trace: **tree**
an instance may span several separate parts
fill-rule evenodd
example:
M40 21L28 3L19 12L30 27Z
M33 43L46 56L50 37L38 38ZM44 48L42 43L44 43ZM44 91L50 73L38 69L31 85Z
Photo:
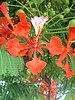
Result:
M75 6L74 8L75 2L72 0L19 0L5 0L7 1L2 1L0 7L0 59L0 100L52 100L56 100L61 99L62 95L66 95L64 99L65 100L74 100L75 98L75 68L74 64L75 60L75 18L74 14Z

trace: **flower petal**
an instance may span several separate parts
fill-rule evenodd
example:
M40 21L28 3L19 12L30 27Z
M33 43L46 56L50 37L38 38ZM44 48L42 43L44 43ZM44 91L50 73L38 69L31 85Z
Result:
M35 16L34 18L31 18L31 21L34 27L36 35L41 33L43 26L46 22L47 20L48 22L48 17L47 16L45 17L42 16L42 17Z
M19 15L20 21L19 23L15 25L14 30L14 32L13 33L17 36L22 37L26 37L26 34L28 34L30 30L31 26L29 22L27 22L26 17L27 16L23 13L21 13L17 12L18 17Z
M4 15L7 19L8 21L11 25L13 28L13 24L10 17L8 13L8 10L6 6L6 3L2 3L0 6L0 9Z
M28 46L22 43L20 43L18 39L14 38L15 39L11 39L7 42L6 46L6 50L13 56L24 56L26 53L28 49Z
M50 41L51 42L47 44L46 47L49 51L52 56L61 54L62 53L64 48L62 44L61 39L59 37L53 36Z
M67 49L65 48L62 53L59 57L59 58L56 63L57 65L58 66L63 67L63 66L62 62L67 55Z
M33 60L26 63L26 67L30 70L33 75L36 75L41 72L44 67L46 66L46 62L43 61L36 57L35 59L35 56Z
M4 17L0 17L0 35L3 37L8 38L10 36L11 32L10 28L8 26L8 22L6 18Z

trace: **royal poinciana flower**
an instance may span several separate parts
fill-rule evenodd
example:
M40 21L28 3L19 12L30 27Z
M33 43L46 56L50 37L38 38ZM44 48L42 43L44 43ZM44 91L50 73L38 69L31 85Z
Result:
M20 20L21 21L17 24L15 24L13 30L14 30L13 33L15 36L18 36L23 38L26 37L27 34L28 36L31 26L29 22L27 22L26 17L27 16L23 13L16 12L18 13L15 14L17 14Z
M37 43L35 39L35 42L33 37L33 41L31 38L28 38L27 43L30 49L30 52L29 50L28 54L31 58L34 51L34 56L33 60L26 63L27 68L29 68L29 70L33 73L31 74L36 75L41 72L44 67L46 66L46 62L45 62L41 60L39 59L41 58L37 58L36 51L39 51L42 55L43 57L44 53L42 49L43 46L39 45L43 43L38 41Z
M34 27L35 31L35 33L36 35L41 33L43 26L46 22L47 20L48 22L48 16L44 17L43 16L41 17L36 16L33 18L31 18L31 21Z
M27 68L29 68L29 69L32 73L32 74L36 75L41 72L44 67L46 66L46 62L45 62L41 60L39 59L41 58L37 58L36 51L39 51L42 55L43 57L44 53L42 49L43 46L40 45L43 44L42 42L38 41L39 35L41 33L43 26L48 19L48 17L35 17L31 19L31 21L34 27L36 32L36 36L32 39L29 35L30 27L31 27L29 22L27 22L26 17L27 16L23 13L21 13L17 12L17 14L20 20L17 24L13 24L13 23L8 13L8 10L6 6L6 3L2 3L4 4L0 5L0 9L3 14L4 14L6 21L6 22L7 23L3 22L0 24L4 24L5 27L2 27L1 31L2 33L3 34L5 30L7 30L6 35L8 31L11 35L12 34L14 35L10 38L8 40L6 44L6 50L13 56L26 56L24 55L28 52L26 51L30 52L27 54L32 57L32 55L33 51L35 53L33 58L34 59L26 63ZM27 42L26 44L21 43L16 37L17 36L21 38L26 38ZM10 25L11 27L11 28L7 26ZM4 19L3 17L2 20ZM29 51L28 49L29 46ZM38 37L37 35L38 33Z
M32 18L31 17L31 21L34 27L36 34L37 35L33 37L33 38L32 40L29 36L27 39L27 44L28 42L30 49L29 54L31 57L32 53L32 52L36 51L36 50L40 52L42 55L43 57L44 53L42 49L44 47L40 45L43 44L45 44L45 42L42 42L38 40L40 34L42 30L43 26L46 22L48 19L47 15L46 17L41 16L43 17L34 16L36 17Z
M2 13L3 13L5 17L1 17L0 20L0 34L2 38L0 39L3 39L3 41L5 40L3 38L3 37L7 40L8 40L6 47L7 50L11 55L16 56L24 56L26 53L28 49L28 46L22 43L19 43L19 40L15 38L17 36L22 37L26 37L26 34L28 34L30 30L30 24L28 21L27 23L26 16L24 13L21 13L17 12L18 17L19 15L20 22L18 22L18 24L13 25L13 23L8 13L8 10L6 6L6 3L2 3L4 4L0 5L0 9ZM4 44L5 42L3 42L1 43ZM11 39L10 37L11 34ZM12 38L13 35L13 40ZM15 53L14 51L15 49Z
M58 67L59 66L63 68L64 68L64 66L62 62L66 57L66 60L68 55L69 57L70 53L73 53L71 54L75 56L75 48L74 51L71 47L72 42L75 38L75 27L71 27L69 30L69 36L67 42L66 40L67 46L66 47L62 45L61 39L59 37L53 36L50 41L51 42L47 44L46 47L49 51L52 56L57 55L61 54L60 55L59 58L56 63ZM70 65L67 64L69 63L65 64L65 66L69 67L63 70L65 70L67 74L67 76L69 72L70 71L72 73L74 73L70 75L70 77L68 75L68 79L69 78L73 76L71 75L74 75L75 73L71 71L73 70L71 70L70 69ZM66 71L68 68L69 70L69 71Z
M30 56L32 56L33 51L34 52L34 56L33 60L26 63L27 68L29 68L32 73L32 74L36 75L41 72L44 67L46 66L46 62L43 61L38 58L37 59L36 52L37 51L39 51L42 55L43 57L44 53L42 49L44 47L40 45L44 43L38 40L38 39L43 27L43 26L48 19L48 17L39 17L35 16L34 18L31 18L31 21L35 29L36 35L32 40L29 36L27 39L27 43L29 46L30 50L28 54Z
M6 6L6 3L2 3L4 4L0 5L0 9L2 13L3 13L6 18L7 22L9 22L10 26L11 24L12 30L11 29L13 35L14 34L16 36L23 37L27 36L25 35L28 34L30 30L30 23L28 21L27 23L26 16L24 13L17 12L18 17L19 15L20 22L18 22L18 24L13 25L13 23L8 13L8 10Z
M0 6L0 9L1 11L7 19L8 21L11 25L13 28L13 24L10 17L8 13L8 10L6 6L6 3L2 3Z
M26 44L20 43L20 41L16 38L12 38L14 39L10 39L6 44L6 50L13 56L23 56L27 53L28 49L28 46Z

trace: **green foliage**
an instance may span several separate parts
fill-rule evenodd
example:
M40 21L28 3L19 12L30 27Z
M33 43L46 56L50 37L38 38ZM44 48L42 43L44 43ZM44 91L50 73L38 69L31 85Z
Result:
M6 75L14 76L18 76L23 69L24 69L24 65L23 58L21 57L14 57L9 54L5 49L5 47L4 47L0 49L0 75L8 76Z
M26 83L19 84L21 83L15 83L17 82L11 83L12 82L8 83L5 82L5 85L2 87L4 87L0 95L0 100L29 100L27 99L33 100L33 96L30 94L32 94L29 88L30 87L25 84Z
M66 93L66 98L65 96L64 100L75 100L75 89L74 89L70 91L67 92L69 93Z
M43 0L38 0L38 5L39 5L43 2L45 1Z

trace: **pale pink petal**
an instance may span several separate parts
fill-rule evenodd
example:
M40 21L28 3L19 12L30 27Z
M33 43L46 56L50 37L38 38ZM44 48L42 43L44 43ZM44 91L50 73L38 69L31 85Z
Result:
M43 26L46 22L47 20L48 22L48 16L44 17L42 16L40 17L36 16L33 18L31 18L31 21L34 27L36 35L41 33Z

